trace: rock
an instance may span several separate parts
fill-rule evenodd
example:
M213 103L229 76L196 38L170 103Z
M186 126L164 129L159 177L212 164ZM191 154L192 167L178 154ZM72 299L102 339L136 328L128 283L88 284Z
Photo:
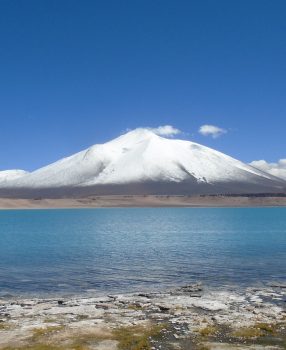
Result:
M154 298L154 295L153 295L149 293L139 293L138 296L140 297L144 297L149 299Z
M198 298L202 297L202 294L191 293L190 296L190 297L194 297Z
M97 308L106 310L110 308L111 308L112 305L111 304L103 303L99 303L94 306Z
M161 311L166 312L164 311L169 311L170 309L170 307L162 305L158 305L158 306L160 310Z
M273 283L269 285L271 286L269 287L278 288L282 288L282 289L286 288L286 284L274 283Z
M201 297L201 293L198 293L203 291L202 285L200 283L196 283L196 284L184 286L175 289L171 291L171 295L185 295L187 294L191 296L192 297Z

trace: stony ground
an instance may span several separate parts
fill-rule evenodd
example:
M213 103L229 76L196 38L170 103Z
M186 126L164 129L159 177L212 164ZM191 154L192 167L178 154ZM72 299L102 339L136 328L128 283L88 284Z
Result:
M241 290L209 290L199 284L195 284L164 292L115 295L100 297L53 299L34 299L0 300L0 349L13 350L17 349L25 350L164 350L263 350L286 349L286 286L281 285Z

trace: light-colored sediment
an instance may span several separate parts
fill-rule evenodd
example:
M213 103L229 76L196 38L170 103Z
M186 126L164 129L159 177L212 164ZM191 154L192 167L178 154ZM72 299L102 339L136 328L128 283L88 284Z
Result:
M191 350L264 350L285 349L286 343L286 290L283 286L241 290L205 290L200 283L163 292L114 295L102 297L78 297L58 299L30 299L0 300L0 349L62 350L66 349L85 350L166 350L172 349Z
M40 198L34 199L20 199L0 198L0 209L14 209L69 208L89 208L112 207L261 207L286 206L286 197L272 196L267 197L251 196L163 196L159 195L133 196L125 196L120 195L116 196L96 196L81 198L71 198L49 199Z

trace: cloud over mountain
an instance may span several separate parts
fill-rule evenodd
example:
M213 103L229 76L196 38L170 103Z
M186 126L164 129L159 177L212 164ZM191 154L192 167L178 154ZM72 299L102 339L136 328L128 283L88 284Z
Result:
M270 174L286 180L286 159L280 159L277 163L273 162L271 162L269 163L264 160L252 161L250 164L250 165L259 169L266 172L270 173Z
M217 126L206 124L200 127L198 131L201 135L206 136L210 136L214 138L217 138L222 135L228 132L224 129Z
M183 133L178 129L170 125L163 125L165 126L160 126L156 128L151 128L150 130L154 132L156 134L160 136L174 137L173 136Z

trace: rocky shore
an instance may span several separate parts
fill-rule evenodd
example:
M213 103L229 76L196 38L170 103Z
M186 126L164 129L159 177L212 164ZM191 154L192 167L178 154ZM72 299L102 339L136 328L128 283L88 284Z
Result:
M24 299L0 299L0 349L59 350L71 349L78 350L176 350L223 350L286 349L286 285L279 284L258 288L238 289L234 288L210 290L199 283L162 292L156 292L87 297L77 297L57 299L40 298Z

